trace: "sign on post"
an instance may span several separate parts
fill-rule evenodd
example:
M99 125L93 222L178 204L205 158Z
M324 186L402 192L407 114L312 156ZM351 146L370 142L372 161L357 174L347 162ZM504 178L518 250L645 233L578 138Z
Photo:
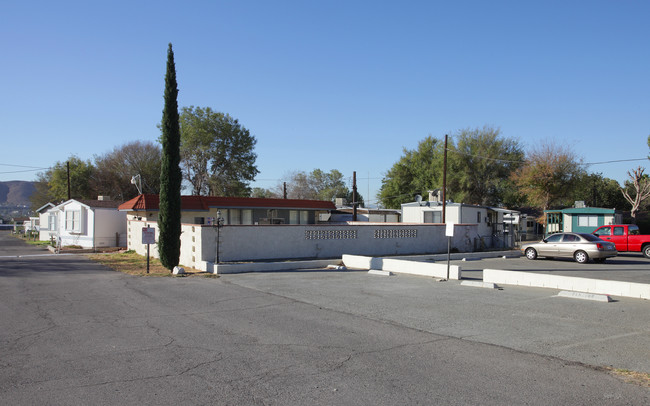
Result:
M513 224L515 223L516 217L512 215L504 215L503 218L503 222L506 223Z
M150 267L149 256L150 258L150 244L155 244L155 229L151 227L143 227L142 230L142 243L147 245L147 268L146 272L149 273Z
M145 244L155 244L155 229L152 227L143 227L142 230L142 243Z
M446 223L446 234L444 234L448 237L453 237L454 235L454 228L455 224L453 223Z

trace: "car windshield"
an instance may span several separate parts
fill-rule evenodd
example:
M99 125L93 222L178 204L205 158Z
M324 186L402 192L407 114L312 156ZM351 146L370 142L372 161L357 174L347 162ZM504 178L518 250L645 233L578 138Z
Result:
M588 241L602 241L601 239L596 236L592 234L580 233L579 235L584 239Z

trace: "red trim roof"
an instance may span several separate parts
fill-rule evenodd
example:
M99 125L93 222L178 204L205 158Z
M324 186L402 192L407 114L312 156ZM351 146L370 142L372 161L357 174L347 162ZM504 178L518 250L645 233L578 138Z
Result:
M212 208L274 208L297 209L333 210L337 207L331 201L311 200L287 199L259 198L231 197L201 196L181 196L181 210L199 210L206 211ZM118 210L135 211L155 211L159 210L159 195L145 194L147 195L140 195L120 205Z

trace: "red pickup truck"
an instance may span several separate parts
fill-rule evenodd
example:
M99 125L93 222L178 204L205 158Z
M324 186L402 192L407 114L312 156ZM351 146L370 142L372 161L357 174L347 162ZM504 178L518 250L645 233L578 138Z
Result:
M646 258L650 258L650 235L641 235L638 226L634 225L608 225L597 228L593 233L601 239L615 243L617 251L622 252L641 252Z

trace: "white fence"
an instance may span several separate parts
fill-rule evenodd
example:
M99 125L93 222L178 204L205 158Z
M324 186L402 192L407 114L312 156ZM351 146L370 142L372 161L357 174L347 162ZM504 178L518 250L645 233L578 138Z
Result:
M340 258L345 254L376 256L405 255L442 253L447 251L448 239L445 235L445 225L438 224L372 223L356 223L339 225L269 225L265 226L245 225L224 226L218 230L215 226L189 224L182 224L180 264L202 270L212 269L212 265L216 262L218 249L220 262L239 262L289 259ZM476 234L476 225L468 224L455 225L455 231L451 243L452 249L461 252L473 252L473 241L470 236ZM145 225L144 221L129 220L128 231L128 247L142 255L146 255L146 246L141 243L142 229ZM154 243L151 247L151 255L158 257L157 247ZM157 224L147 221L146 225L156 228L156 242L158 237Z

